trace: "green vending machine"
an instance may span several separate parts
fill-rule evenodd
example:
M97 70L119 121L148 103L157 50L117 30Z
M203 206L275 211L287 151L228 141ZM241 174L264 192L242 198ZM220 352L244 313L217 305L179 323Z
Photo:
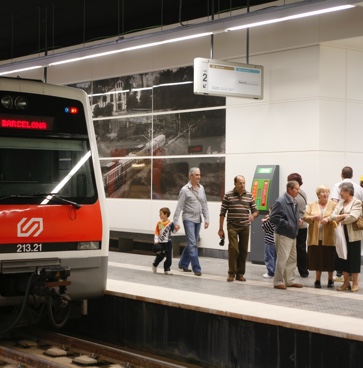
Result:
M250 262L258 264L264 264L264 233L261 220L267 215L274 202L279 196L279 165L257 165L252 183L251 191L259 211L259 216L251 223L251 237Z

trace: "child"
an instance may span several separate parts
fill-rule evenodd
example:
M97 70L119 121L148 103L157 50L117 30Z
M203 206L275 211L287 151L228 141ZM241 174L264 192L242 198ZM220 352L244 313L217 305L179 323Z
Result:
M158 244L162 246L160 250L156 252L157 254L155 259L152 265L152 270L155 274L157 271L157 267L162 260L166 257L164 264L164 273L167 275L172 275L172 272L170 271L170 267L172 263L172 252L171 233L174 232L174 223L169 220L170 212L169 208L164 207L159 210L160 221L156 225L154 240L154 244Z
M262 220L262 227L265 233L264 238L264 259L266 267L268 272L262 275L265 278L270 278L274 277L275 269L276 258L276 254L274 236L275 224L271 223L269 215L271 212L271 208L269 208L269 213Z

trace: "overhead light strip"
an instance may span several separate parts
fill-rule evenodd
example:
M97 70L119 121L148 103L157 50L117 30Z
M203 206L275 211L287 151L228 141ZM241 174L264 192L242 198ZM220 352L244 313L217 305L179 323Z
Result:
M34 66L31 66L18 69L8 71L0 73L0 75L5 75L14 73L18 73L20 72L32 70L36 69L43 68L43 65L38 65ZM13 65L16 66L16 63ZM1 69L1 65L0 67Z
M297 14L282 17L278 18L270 19L263 21L250 23L225 29L226 32L239 30L249 28L275 23L307 17L328 13L347 9L355 7L353 5L348 4L334 7L327 8L319 10L305 12Z
M238 30L260 26L322 14L352 8L354 3L359 3L359 0L321 0L317 1L303 1L292 4L279 6L230 17L222 18L202 23L179 27L149 34L135 36L115 41L109 41L102 44L92 45L68 51L60 52L30 59L17 61L0 65L0 75L12 74L44 67L51 67L68 63L86 60L126 52L137 50L204 37L225 32Z
M204 32L206 33L201 33L188 36L180 37L161 41L148 43L143 44L110 51L93 54L71 59L50 63L49 66L61 65L61 64L78 61L105 56L119 53L131 51L146 48L157 46L165 44L183 41L203 37L210 36L213 32Z

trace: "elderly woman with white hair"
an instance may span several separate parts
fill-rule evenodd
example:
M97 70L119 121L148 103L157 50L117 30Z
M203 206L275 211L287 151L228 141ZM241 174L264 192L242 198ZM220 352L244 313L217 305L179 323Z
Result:
M360 217L362 210L362 202L354 197L354 187L352 183L348 182L344 182L339 186L341 199L338 203L330 217L331 221L339 222L343 225L347 246L347 259L337 258L337 269L342 270L343 272L344 282L342 286L337 289L339 291L350 290L354 292L358 291L358 274L360 273L361 261L361 245L362 231L354 231L352 224ZM351 287L348 274L352 274L353 283Z
M327 186L321 185L316 189L316 193L318 200L307 205L303 218L304 221L309 224L307 241L308 247L308 270L316 270L316 279L314 284L315 288L321 288L321 276L323 271L328 272L328 282L327 287L331 289L334 285L333 278L333 272L335 268L336 257L334 225L329 220L329 218L337 204L336 202L329 200L330 190Z

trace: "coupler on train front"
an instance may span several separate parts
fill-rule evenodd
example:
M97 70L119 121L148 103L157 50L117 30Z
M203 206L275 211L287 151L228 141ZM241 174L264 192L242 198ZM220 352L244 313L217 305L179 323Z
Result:
M64 326L70 316L71 308L71 299L67 293L67 287L72 283L67 279L70 277L71 271L69 267L65 267L58 265L53 266L39 267L33 273L9 274L0 274L0 334L11 331L12 329L23 326L37 324L47 316L50 323L53 327L59 328Z

